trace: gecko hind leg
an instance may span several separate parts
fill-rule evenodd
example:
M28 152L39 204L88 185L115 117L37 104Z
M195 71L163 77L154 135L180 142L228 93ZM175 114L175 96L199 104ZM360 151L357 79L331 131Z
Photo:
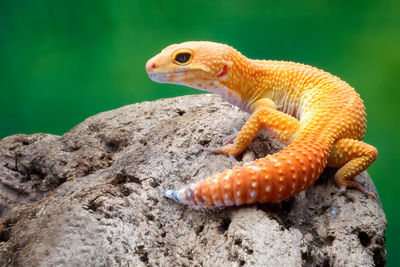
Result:
M339 168L335 176L336 183L339 187L338 193L342 194L346 192L347 188L353 188L360 191L366 195L374 199L376 198L375 194L365 189L362 184L354 180L356 176L367 168L377 157L377 150L372 146L361 141L350 139L339 139L334 145L328 159L328 165L332 167Z

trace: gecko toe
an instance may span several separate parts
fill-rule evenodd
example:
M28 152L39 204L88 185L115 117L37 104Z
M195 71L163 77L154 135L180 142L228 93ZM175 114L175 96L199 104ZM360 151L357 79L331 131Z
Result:
M366 189L365 194L366 196L371 198L372 199L376 199L376 194L370 191L367 191Z
M236 142L237 136L239 132L236 128L233 128L233 133L227 136L223 139L223 145L226 145L233 142Z
M346 193L347 191L347 189L343 187L341 188L337 191L338 196L339 195L342 195Z
M214 148L204 148L204 151L209 152L215 154L224 154L228 156L229 156L230 159L236 160L236 154L232 152L233 148L233 146L232 144L228 144L230 145Z

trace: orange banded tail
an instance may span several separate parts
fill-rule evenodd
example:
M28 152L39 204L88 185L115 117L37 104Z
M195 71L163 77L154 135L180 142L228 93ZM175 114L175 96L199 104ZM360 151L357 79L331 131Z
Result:
M309 138L304 140L297 140L281 151L277 153L234 168L230 170L227 169L220 173L179 190L168 190L163 192L164 196L183 204L192 205L221 206L227 206L269 202L285 199L289 197L297 194L306 189L316 181L325 167L331 146L325 142L313 140Z

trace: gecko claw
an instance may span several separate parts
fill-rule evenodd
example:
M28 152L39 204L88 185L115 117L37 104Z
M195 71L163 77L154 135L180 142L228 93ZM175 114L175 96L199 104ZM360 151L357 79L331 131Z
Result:
M233 128L233 133L227 136L223 139L223 145L226 145L233 142L236 142L237 137L238 133L238 130L235 128Z
M347 189L342 187L343 188L340 188L337 192L338 195L342 195L346 193L347 191Z
M367 191L364 192L366 196L372 198L372 199L376 199L376 194L370 191L365 190Z

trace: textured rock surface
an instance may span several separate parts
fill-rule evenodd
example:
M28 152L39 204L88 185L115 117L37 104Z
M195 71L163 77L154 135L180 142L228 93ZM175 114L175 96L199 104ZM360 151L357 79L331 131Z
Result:
M234 127L240 129L248 115L220 100L218 96L202 95L176 98L138 104L99 114L86 120L61 137L44 134L10 136L0 141L0 217L0 265L27 266L67 265L72 266L111 266L115 265L156 266L249 266L253 265L274 266L308 266L312 265L359 266L383 265L386 257L384 233L386 226L386 219L379 202L367 198L357 191L351 190L344 196L335 195L337 189L332 178L335 170L328 169L311 189L282 202L230 208L203 208L182 206L161 197L161 189L175 188L206 177L224 169L279 150L282 146L265 132L259 134L237 163L222 155L209 154L203 151L203 147L220 145L222 138L231 133ZM376 192L368 175L364 173L357 178L369 189Z

